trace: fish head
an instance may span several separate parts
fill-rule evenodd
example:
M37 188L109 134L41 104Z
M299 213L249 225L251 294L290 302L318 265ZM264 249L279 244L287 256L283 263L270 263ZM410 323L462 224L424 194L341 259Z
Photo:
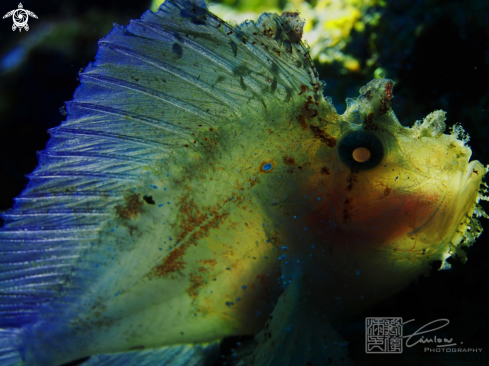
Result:
M360 90L360 98L347 100L347 108L343 116L331 113L316 126L310 127L315 138L308 148L308 170L298 185L299 189L288 197L289 202L295 202L295 214L284 219L287 223L284 238L289 243L287 251L296 264L306 260L311 281L324 289L330 302L335 298L341 298L344 306L351 301L352 308L357 308L359 297L367 298L362 303L367 306L400 290L418 276L430 272L432 261L442 261L442 267L449 266L444 261L455 252L463 257L462 245L469 245L481 234L481 227L473 215L482 212L478 204L482 196L480 189L486 169L479 161L470 161L471 151L467 144L467 138L461 127L456 125L450 134L445 134L445 111L435 111L410 128L401 125L390 106L394 82L386 79L375 79ZM284 266L284 273L295 273ZM329 300L322 298L322 305Z

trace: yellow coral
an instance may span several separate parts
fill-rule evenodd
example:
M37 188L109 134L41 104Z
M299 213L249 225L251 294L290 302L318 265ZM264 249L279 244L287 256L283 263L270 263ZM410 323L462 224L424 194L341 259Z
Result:
M344 63L344 67L348 70L354 72L358 72L360 69L360 64L358 60L351 58L347 58L345 62Z

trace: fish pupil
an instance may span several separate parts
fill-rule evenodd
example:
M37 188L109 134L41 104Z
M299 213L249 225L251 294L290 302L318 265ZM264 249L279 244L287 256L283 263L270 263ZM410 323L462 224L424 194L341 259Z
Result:
M354 150L352 154L353 159L357 162L363 163L369 160L371 155L369 150L368 149L363 147L359 147Z
M340 142L338 146L339 155L343 163L347 166L351 168L353 172L357 172L363 170L371 169L380 164L384 156L384 148L379 138L372 133L364 131L355 131L345 136Z

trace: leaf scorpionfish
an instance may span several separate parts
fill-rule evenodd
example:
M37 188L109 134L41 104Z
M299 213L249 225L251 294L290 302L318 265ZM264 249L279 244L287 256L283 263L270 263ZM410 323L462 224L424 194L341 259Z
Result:
M204 1L167 0L156 13L149 11L126 26L117 26L100 42L96 60L83 70L73 100L66 103L67 120L51 131L51 138L28 184L11 210L3 214L5 224L1 230L0 365L53 366L79 360L81 365L203 365L215 359L221 338L238 335L256 335L254 346L240 359L241 365L282 365L352 364L335 327L350 316L399 291L429 269L431 260L444 260L474 242L482 230L476 216L486 216L478 203L485 196L482 180L488 169L477 161L470 161L471 151L460 125L445 135L445 113L437 110L410 128L401 126L391 107L394 81L376 78L361 89L358 99L347 99L346 112L338 115L302 40L303 22L297 13L263 14L258 21L232 26L208 11Z

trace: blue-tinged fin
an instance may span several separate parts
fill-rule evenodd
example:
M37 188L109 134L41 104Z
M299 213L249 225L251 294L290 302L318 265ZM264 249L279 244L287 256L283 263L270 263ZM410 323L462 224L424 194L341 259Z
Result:
M347 347L348 343L337 333L323 314L311 311L304 299L301 269L298 269L284 292L281 296L276 306L264 328L255 338L258 345L252 354L244 358L244 364L256 366L284 366L307 365L321 365L326 364L351 366L355 364L348 356Z
M134 351L117 354L105 354L92 356L88 361L83 363L82 366L157 366L161 365L184 366L209 366L213 365L219 354L219 343L214 343L207 345L185 345L148 350Z
M0 329L0 365L5 366L13 366L22 364L22 359L19 350L21 347L20 337L19 334L19 330L15 328L8 328L6 329Z
M238 331L228 327L225 321L193 312L203 305L190 275L194 267L181 268L168 265L172 255L196 246L195 259L207 253L205 246L193 242L200 229L196 226L180 228L181 215L177 203L182 201L184 188L193 194L186 207L191 211L198 207L209 207L200 217L207 227L215 227L217 218L230 216L230 208L219 203L238 179L244 180L249 161L237 162L252 149L266 147L269 128L274 127L277 139L291 135L306 118L313 118L330 107L323 100L321 86L307 50L294 30L294 20L274 14L263 14L258 23L248 22L234 28L208 12L203 1L167 0L156 14L149 11L126 27L117 26L100 42L96 60L80 74L81 84L75 92L73 101L66 103L68 119L52 131L46 150L39 154L39 165L29 176L30 181L11 210L3 215L6 224L0 230L0 325L1 365L15 364L20 358L28 365L53 365L95 354L125 351L140 345L149 348L180 343L213 341ZM223 266L212 275L228 273ZM241 172L239 177L232 176L231 171ZM225 167L217 169L219 161Z

